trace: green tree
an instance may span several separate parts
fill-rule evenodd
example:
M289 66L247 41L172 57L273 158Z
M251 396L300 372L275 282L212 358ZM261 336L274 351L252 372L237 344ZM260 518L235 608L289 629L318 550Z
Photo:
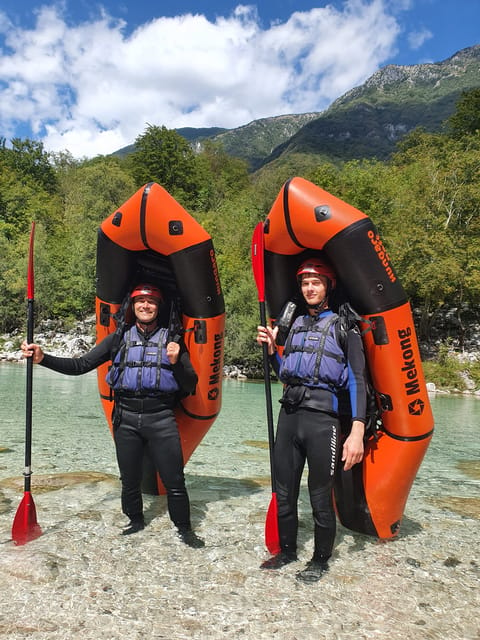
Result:
M222 144L207 140L203 145L202 151L196 157L197 180L199 185L197 197L194 206L195 210L200 211L218 210L226 200L233 198L250 184L247 162L231 157L225 152Z
M94 312L97 232L101 222L134 193L135 185L131 176L122 168L119 160L113 157L100 157L81 163L65 164L59 176L59 190L63 203L63 223L48 242L50 260L48 265L43 265L45 270L41 282L45 299L49 301L50 315L54 317L82 318Z
M453 137L458 138L468 135L480 132L480 87L472 90L462 92L460 99L457 103L455 111L447 122L447 126Z
M388 191L391 204L391 214L383 219L387 244L403 283L412 300L421 310L420 334L422 338L428 337L431 325L442 307L457 307L460 327L462 309L465 303L478 306L479 302L480 267L479 256L480 238L479 234L480 194L478 186L480 177L480 140L478 135L472 137L467 151L462 144L446 137L416 132L411 140L407 140L389 166L389 171L381 186Z
M28 251L27 234L24 239L8 240L1 232L0 227L0 331L5 332L11 332L23 326L26 315L27 260Z
M7 332L24 325L25 316L23 312L25 304L28 243L31 225L34 220L37 224L38 236L42 236L42 229L47 229L51 232L59 221L59 198L47 193L31 176L18 171L5 161L5 157L0 152L0 328ZM44 251L43 241L36 240L36 255Z
M326 162L319 165L314 169L309 172L306 178L321 188L335 196L340 197L341 190L341 169L331 163Z
M21 177L31 179L49 194L55 194L57 187L56 173L52 165L50 154L45 151L42 142L28 139L13 138L11 141L11 149L7 149L4 143L0 148L0 157L3 157L5 164L15 171Z
M224 201L221 208L200 218L201 222L213 237L225 300L226 312L226 328L225 351L226 362L233 364L242 364L260 362L261 352L256 348L253 340L258 322L258 304L256 300L256 290L252 274L250 258L252 233L256 224L263 216L254 203L254 188L249 188Z
M128 157L126 162L134 178L138 189L144 184L153 181L158 183L187 208L194 205L199 189L194 153L188 142L174 130L170 130L163 126L148 125L144 133L135 139L135 152Z

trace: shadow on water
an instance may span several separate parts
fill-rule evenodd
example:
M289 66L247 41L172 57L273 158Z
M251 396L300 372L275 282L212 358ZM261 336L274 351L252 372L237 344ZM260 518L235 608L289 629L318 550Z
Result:
M191 487L195 487L202 490L218 492L219 496L218 499L224 499L230 497L236 497L246 495L263 490L266 483L262 478L237 478L225 476L215 476L201 475L197 474L193 475L186 474L187 481ZM270 481L268 477L268 484Z
M192 474L186 474L186 482L191 504L192 518L196 523L203 520L209 504L219 501L225 501L231 498L246 498L255 493L263 491L266 483L263 478L256 479ZM165 494L157 496L148 496L145 501L145 518L147 522L165 514L167 510L167 503Z
M347 537L353 537L354 543L349 546L349 553L354 554L354 553L367 551L372 545L385 544L393 544L400 539L418 535L423 529L419 523L411 519L403 517L399 533L395 538L387 539L382 539L352 531L339 524L337 528L336 546Z
M263 491L268 478L253 479L206 475L186 474L186 480L192 508L192 517L196 523L203 520L209 504L218 501L225 501L231 498L247 498L251 495ZM47 492L58 492L82 486L90 487L102 481L106 483L103 501L108 502L113 498L114 493L118 493L118 500L120 506L120 487L116 475L91 472L75 472L73 473L50 474L35 476L35 494L40 495ZM144 494L145 507L144 512L147 523L164 515L167 511L166 495L156 495ZM5 513L12 509L13 500L5 495L4 489L20 491L20 480L15 477L6 479L0 482L0 513ZM62 527L64 523L60 522L43 533L52 532ZM91 507L90 503L86 508L86 513ZM83 513L85 509L80 509L79 514ZM95 518L92 512L91 519Z
M383 539L353 531L345 527L337 520L337 531L335 541L335 548L347 539L353 538L353 544L349 542L348 547L351 554L367 551L373 545L392 543L399 539L417 536L423 529L420 523L415 520L404 516L402 519L400 530L397 537L389 539ZM299 548L303 548L312 539L314 526L308 491L306 487L302 487L299 499L299 523L298 538Z

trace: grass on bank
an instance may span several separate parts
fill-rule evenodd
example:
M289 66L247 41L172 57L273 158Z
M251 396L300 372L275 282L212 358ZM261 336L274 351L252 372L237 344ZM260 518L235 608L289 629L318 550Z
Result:
M426 381L434 383L438 389L443 389L463 391L472 390L469 382L474 384L476 390L480 389L480 361L465 362L453 351L448 343L445 343L440 346L437 358L433 360L422 361Z

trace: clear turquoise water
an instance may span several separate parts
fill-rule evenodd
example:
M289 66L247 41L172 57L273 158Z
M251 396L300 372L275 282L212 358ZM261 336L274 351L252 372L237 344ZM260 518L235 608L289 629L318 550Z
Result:
M79 377L64 376L35 366L33 389L33 431L32 465L35 472L40 473L92 470L116 473L116 466L112 443L98 396L95 372ZM220 475L237 473L243 477L268 475L268 452L260 453L255 450L254 441L267 442L263 383L224 380L223 401L221 414L192 457L187 468L190 473L205 465ZM480 398L437 395L431 398L435 421L435 434L419 473L417 483L421 491L428 491L434 487L448 489L455 485L461 491L466 492L471 483L458 466L460 461L479 459L480 447L478 433L480 422ZM21 364L0 364L0 413L1 419L0 446L12 450L0 456L0 477L6 477L22 471L25 427L25 367ZM277 412L280 386L273 384L274 416ZM252 461L238 465L237 454L252 453Z

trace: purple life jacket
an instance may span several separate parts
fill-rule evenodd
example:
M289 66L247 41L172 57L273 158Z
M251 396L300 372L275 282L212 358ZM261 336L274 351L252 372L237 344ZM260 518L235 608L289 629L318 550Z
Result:
M338 318L336 314L330 313L319 318L308 316L297 317L290 331L285 346L279 373L279 378L283 383L291 385L302 385L312 388L323 388L334 392L339 389L345 387L348 380L348 371L346 357L342 348L336 338L335 324Z
M120 347L115 356L110 369L106 377L106 381L114 391L137 395L155 395L159 393L173 393L179 390L179 386L173 375L172 367L165 352L168 339L168 329L160 328L147 339L141 336L134 324L125 333Z

